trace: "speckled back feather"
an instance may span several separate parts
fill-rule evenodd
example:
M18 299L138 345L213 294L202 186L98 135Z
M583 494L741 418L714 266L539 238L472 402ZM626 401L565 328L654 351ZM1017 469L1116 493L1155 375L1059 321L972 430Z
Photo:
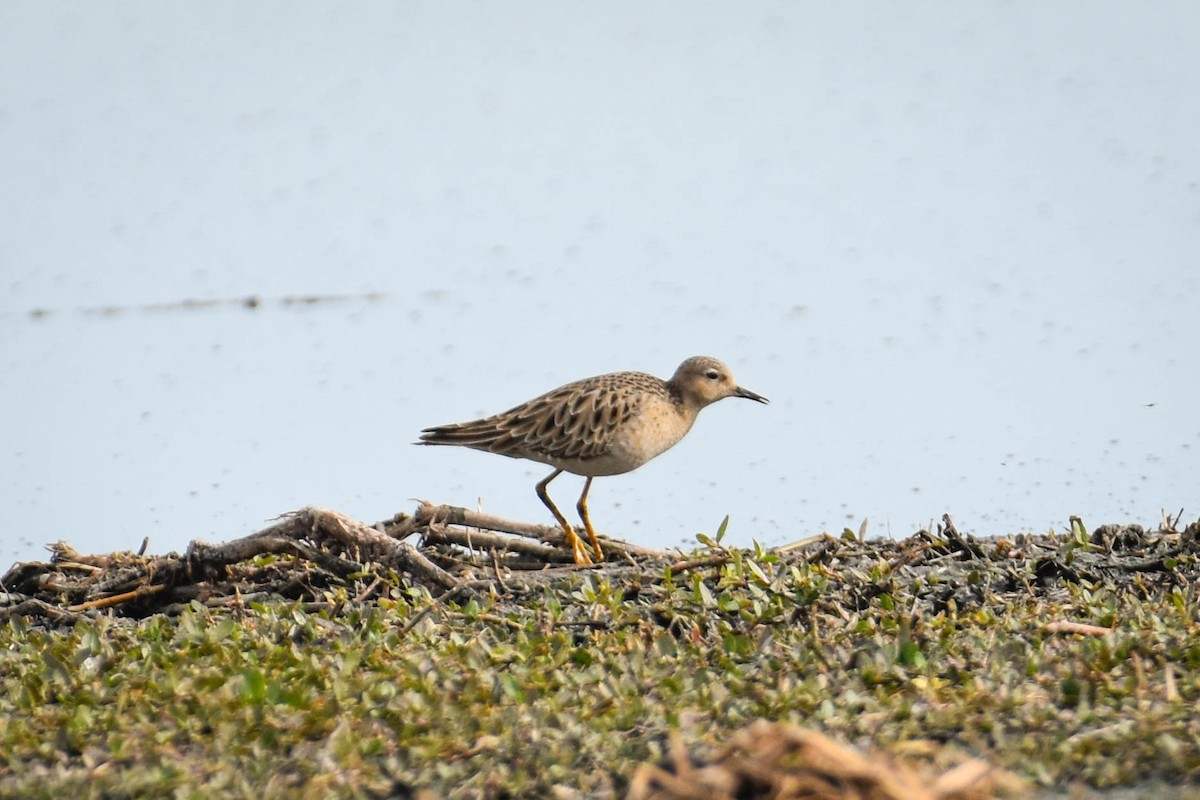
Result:
M594 459L606 455L611 447L611 434L635 414L644 400L656 396L680 402L662 379L642 372L617 372L572 382L499 414L475 421L433 427L422 430L421 443L432 445L457 445L513 457L541 461Z

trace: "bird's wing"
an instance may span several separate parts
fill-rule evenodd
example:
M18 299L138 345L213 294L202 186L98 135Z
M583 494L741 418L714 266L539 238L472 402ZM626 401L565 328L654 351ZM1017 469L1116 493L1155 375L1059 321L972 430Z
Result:
M625 390L620 386L600 383L581 387L567 385L507 412L511 415L508 426L518 448L557 458L586 460L604 455L612 445L612 433L637 410L639 395Z
M592 379L566 385L497 415L474 421L426 429L421 437L422 443L464 446L519 458L588 459L605 455L612 443L611 432L636 412L641 394L629 391L627 386Z

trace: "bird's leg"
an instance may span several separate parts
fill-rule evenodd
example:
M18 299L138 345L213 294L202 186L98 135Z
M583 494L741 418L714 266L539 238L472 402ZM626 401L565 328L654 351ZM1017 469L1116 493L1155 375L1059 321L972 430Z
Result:
M578 536L572 529L563 515L554 504L547 493L547 486L555 478L562 473L563 469L557 469L536 485L536 490L540 500L546 505L562 528L565 535L565 543L573 549L575 563L579 565L589 565L593 562L584 549L583 545Z
M592 548L596 559L600 561L604 558L595 532L589 517L586 500L593 479L590 475L586 480L583 490L577 505L577 509L584 524Z

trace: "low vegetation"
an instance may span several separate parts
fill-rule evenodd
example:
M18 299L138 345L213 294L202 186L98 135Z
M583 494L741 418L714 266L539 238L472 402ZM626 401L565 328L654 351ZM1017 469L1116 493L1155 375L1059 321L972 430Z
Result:
M1200 781L1200 524L1086 529L1078 519L1062 534L979 540L959 533L951 520L901 541L822 536L781 549L727 550L717 533L694 554L648 554L584 569L545 563L521 570L494 549L469 553L427 515L424 530L403 516L373 530L382 539L394 524L425 540L420 563L333 512L308 509L258 537L275 544L220 551L201 545L174 560L126 554L85 557L61 545L50 563L14 567L0 588L0 797L625 797L633 786L646 797L670 797L670 778L719 761L729 742L758 720L789 723L878 756L878 767L935 776L973 757L995 766L991 776L960 797L1031 791L1088 791L1162 783L1180 787Z

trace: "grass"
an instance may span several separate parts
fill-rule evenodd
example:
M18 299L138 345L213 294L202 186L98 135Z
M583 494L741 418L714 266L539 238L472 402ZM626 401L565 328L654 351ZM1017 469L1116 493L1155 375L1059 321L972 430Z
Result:
M1200 602L1194 587L1200 568L1195 530L1116 547L1102 537L1067 535L978 542L975 556L934 535L895 542L826 539L799 552L727 551L715 540L695 556L720 563L674 570L659 562L631 572L581 571L534 589L502 586L445 604L392 575L381 598L361 604L339 589L302 601L270 600L215 611L198 602L137 620L101 610L70 626L10 615L0 626L0 797L405 797L425 789L440 797L622 796L637 764L663 761L672 729L700 759L756 718L791 721L864 748L982 756L1045 788L1136 786L1151 779L1181 785L1200 780ZM1054 622L1083 623L1109 632L1056 633Z

